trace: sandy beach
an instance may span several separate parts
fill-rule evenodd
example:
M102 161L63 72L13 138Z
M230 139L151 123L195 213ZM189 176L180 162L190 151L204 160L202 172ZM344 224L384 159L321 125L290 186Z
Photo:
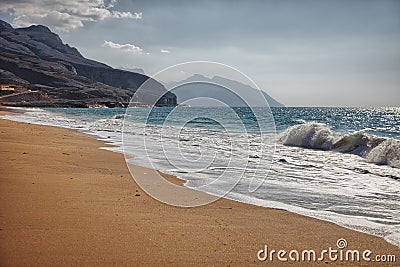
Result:
M222 199L205 206L193 208L178 208L161 203L148 196L138 187L128 171L123 155L102 149L106 144L72 130L21 123L0 119L0 126L0 219L0 266L7 266L159 266L197 266L201 265L230 266L247 266L252 265L277 266L398 266L400 262L400 249L381 238L347 229L331 223L291 213L283 210L269 209ZM346 238L349 250L371 250L374 255L396 255L397 263L323 261L310 263L270 261L260 262L256 253L267 245L271 250L311 250L320 251L329 247L336 248L336 241L341 238ZM179 179L168 176L175 184L183 184ZM135 190L139 190L140 196L135 196Z

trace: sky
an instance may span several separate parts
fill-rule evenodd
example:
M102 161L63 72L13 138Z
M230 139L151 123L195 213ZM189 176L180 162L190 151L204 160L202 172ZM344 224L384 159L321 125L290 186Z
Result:
M0 18L18 27L40 24L46 25L59 34L63 41L77 48L86 57L103 62L113 67L142 68L148 75L152 75L171 65L191 61L210 61L222 63L233 67L247 75L263 90L286 106L400 106L400 0L394 0L300 0L239 1L223 0L206 1L148 0L135 1L91 0L52 1L48 0L1 0L0 5Z

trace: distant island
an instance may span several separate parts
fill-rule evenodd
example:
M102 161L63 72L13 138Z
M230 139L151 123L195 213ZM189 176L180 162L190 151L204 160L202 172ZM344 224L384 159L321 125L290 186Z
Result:
M83 57L77 49L63 43L59 36L45 26L35 25L24 28L14 28L4 21L0 20L0 104L11 106L58 107L126 107L135 92L149 77L143 74L125 70L115 69L105 64ZM143 97L138 105L151 105L155 102L152 96L162 96L155 106L177 106L176 96L172 93L167 91L161 83L153 80L147 97Z
M166 88L172 92L177 96L178 104L186 103L188 101L190 102L189 106L214 106L227 105L232 107L255 106L264 106L266 101L270 107L284 107L284 105L273 98L263 91L246 84L233 80L218 76L216 76L209 78L199 74L195 74L182 81L176 82L170 82L165 84Z

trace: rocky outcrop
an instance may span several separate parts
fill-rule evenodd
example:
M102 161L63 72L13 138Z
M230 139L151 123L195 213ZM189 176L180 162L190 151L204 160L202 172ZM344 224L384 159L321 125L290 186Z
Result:
M76 48L63 43L59 36L43 25L37 25L24 28L14 28L6 22L0 20L0 84L11 84L25 88L27 90L0 97L0 103L11 105L26 106L84 107L94 105L99 105L111 107L119 107L126 106L134 93L142 83L152 78L142 74L116 69L99 62L83 57ZM176 96L165 89L163 85L152 79L149 95L162 96L156 105L163 106L176 106ZM152 104L153 98L143 97L141 105Z

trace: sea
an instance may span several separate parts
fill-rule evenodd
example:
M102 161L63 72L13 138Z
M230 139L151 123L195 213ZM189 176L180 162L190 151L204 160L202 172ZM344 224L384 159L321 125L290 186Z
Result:
M369 108L317 107L252 108L246 107L178 107L172 108L168 107L146 108L93 108L89 109L69 108L25 108L15 116L4 116L10 120L76 129L86 134L114 145L111 150L127 155L127 161L138 165L154 168L185 180L185 186L237 201L270 208L276 208L332 222L345 227L383 237L390 243L400 246L400 107Z

